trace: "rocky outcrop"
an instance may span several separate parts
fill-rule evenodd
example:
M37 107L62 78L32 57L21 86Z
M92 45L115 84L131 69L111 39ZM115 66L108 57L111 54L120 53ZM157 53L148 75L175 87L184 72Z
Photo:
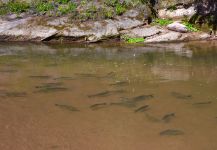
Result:
M171 6L173 6L179 4L186 4L184 5L189 4L190 4L194 2L194 0L158 0L157 3L158 1L159 8L167 8Z
M171 42L175 41L179 41L180 37L181 39L182 34L177 32L171 32L173 31L166 33L158 36L150 37L145 40L146 43L161 42L166 42L170 41Z
M147 24L146 19L150 14L143 9L144 13L136 9L132 9L127 11L123 14L119 16L116 16L112 19L106 19L90 20L83 21L74 19L74 20L67 15L59 17L52 17L42 16L23 14L18 17L16 15L10 14L0 19L0 41L50 41L57 40L61 42L65 40L73 42L95 42L112 39L120 39L123 37L134 39L139 38L146 43L159 42L184 41L197 40L216 39L216 37L203 32L192 32L184 25L179 22L175 22L166 26L162 26L155 24ZM171 18L180 20L179 17L190 16L194 14L195 12L193 7L186 8L182 5L179 5L176 10L166 9L159 10L159 16L163 18ZM172 1L175 3L175 0Z
M189 31L188 30L186 26L187 25L184 25L178 22L174 22L174 23L168 25L167 28L168 29L173 31L185 33Z
M125 30L121 32L123 36L124 35L130 37L140 37L145 38L153 36L161 33L165 31L161 28L156 26L141 26L143 27L138 27L131 30Z
M174 10L165 8L166 9L160 9L158 13L159 17L162 18L167 18L180 19L184 17L189 17L193 16L196 12L194 7L192 6L188 8L181 7Z

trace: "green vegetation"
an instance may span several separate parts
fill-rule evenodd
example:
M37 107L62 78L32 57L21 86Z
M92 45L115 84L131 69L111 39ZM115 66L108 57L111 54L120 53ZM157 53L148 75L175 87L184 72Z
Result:
M134 37L122 36L121 39L122 39L128 43L140 43L145 41L145 39L143 38L137 38L139 37L135 38L137 37L132 38Z
M54 5L53 7L52 3L48 2L38 2L35 7L36 7L36 11L39 12L45 13L46 12L54 9Z
M177 6L175 5L171 5L173 6L170 6L166 9L172 11L177 10Z
M86 20L91 19L110 19L117 15L121 15L126 12L126 10L131 8L134 7L139 6L142 4L148 3L149 0L107 0L101 1L100 0L101 4L97 5L91 0L71 1L73 0L38 0L34 1L30 4L23 2L19 2L15 0L11 0L6 4L4 4L0 5L0 15L15 13L29 12L41 15L53 16L60 15L69 15L74 19Z
M157 24L161 26L165 26L169 24L173 23L173 21L168 19L161 19L159 18L155 20L154 23L155 24Z
M75 11L76 7L77 7L75 3L70 3L67 5L59 5L58 10L59 13L60 11L60 14L67 14L72 12Z
M120 4L119 2L115 7L116 14L118 15L122 15L126 10L125 6Z
M4 15L10 12L13 13L20 14L20 13L28 11L28 10L30 7L30 5L24 2L13 2L11 1L6 4L2 4L4 5L0 6L0 15Z
M194 25L188 22L182 22L187 28L189 31L195 32L199 31Z
M57 3L62 4L66 4L70 2L70 0L55 0Z

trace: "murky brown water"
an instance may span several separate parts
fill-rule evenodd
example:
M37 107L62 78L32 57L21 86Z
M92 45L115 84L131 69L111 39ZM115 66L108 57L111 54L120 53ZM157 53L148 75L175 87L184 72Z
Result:
M91 45L87 46L71 45L44 45L20 43L16 44L10 43L0 44L0 150L47 150L51 149L64 150L176 150L217 150L217 42L163 44L140 46L131 45L127 46L119 45L110 46L106 45Z

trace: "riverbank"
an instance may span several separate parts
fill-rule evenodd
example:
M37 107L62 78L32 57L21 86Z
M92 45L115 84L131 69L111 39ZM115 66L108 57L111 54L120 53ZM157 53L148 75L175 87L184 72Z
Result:
M86 43L105 42L113 40L118 41L123 41L129 43L148 43L171 42L206 40L217 40L216 36L209 33L209 28L202 28L187 22L187 20L193 16L196 12L193 4L187 6L183 4L184 5L174 5L175 8L163 7L155 10L158 15L158 18L153 17L153 9L151 13L149 5L144 5L142 10L140 7L127 7L120 5L123 10L111 17L106 16L98 18L92 18L80 19L72 18L71 14L52 15L48 15L48 11L42 14L25 12L19 14L13 13L2 15L0 19L0 41L25 41L48 42L79 42ZM95 3L88 7L96 6L96 14L100 5ZM116 11L117 4L113 7ZM81 12L78 16L83 14ZM89 14L90 16L95 14Z

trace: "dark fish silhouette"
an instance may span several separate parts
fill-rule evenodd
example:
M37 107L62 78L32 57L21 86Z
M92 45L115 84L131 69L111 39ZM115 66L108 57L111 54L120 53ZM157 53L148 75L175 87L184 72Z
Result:
M201 102L195 103L192 105L204 105L211 104L213 102L211 101L207 101L205 102Z
M78 109L72 106L68 105L59 104L55 104L55 106L56 106L63 109L70 111L80 111Z
M143 112L149 110L149 105L144 105L146 106L143 106L135 110L135 112Z
M105 91L91 95L88 95L89 98L97 97L101 97L108 96L111 94L122 93L126 91L123 90L115 90L111 91Z
M88 95L89 98L98 97L108 96L110 93L109 91L105 91L91 95Z
M160 131L160 135L165 136L171 136L182 135L185 133L183 131L174 129L168 129L166 130L165 130L161 132Z
M68 88L62 87L45 87L47 88L42 88L35 92L46 92L44 93L49 92L53 92L64 91L68 90Z
M91 109L93 110L97 110L103 108L104 108L109 105L106 103L98 103L100 104L95 104L90 106Z
M54 80L75 80L75 78L71 77L62 76L62 77L55 78Z
M4 92L6 93L1 93L1 96L4 97L24 97L28 94L25 92Z
M44 83L40 86L36 86L35 88L47 88L60 86L64 83L60 82L55 82L53 83Z
M124 86L129 85L129 82L127 81L121 81L117 82L110 84L112 86Z
M12 73L19 72L17 70L5 69L1 69L3 70L0 70L1 73Z
M45 75L41 75L35 76L36 75L32 76L28 76L31 78L46 79L52 78L50 77L52 76Z
M192 98L192 95L179 93L177 92L171 92L171 95L178 99L183 99L187 100Z
M163 116L162 120L167 123L171 121L171 119L175 117L175 113L171 113L169 114L165 114L167 115Z
M153 95L141 95L139 96L138 96L131 98L132 101L137 102L145 100L150 99L154 97Z

